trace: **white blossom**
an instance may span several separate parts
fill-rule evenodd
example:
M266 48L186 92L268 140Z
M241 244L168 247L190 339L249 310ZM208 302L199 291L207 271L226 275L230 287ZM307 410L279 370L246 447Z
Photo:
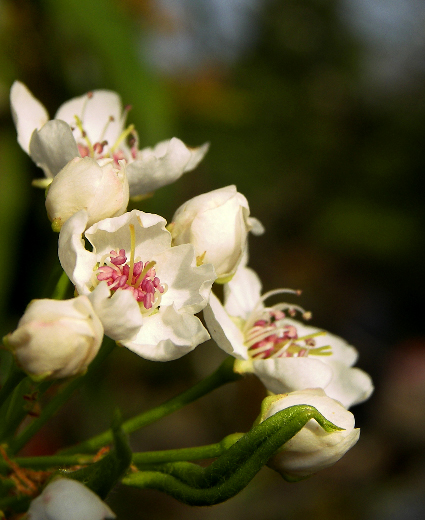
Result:
M263 406L260 423L281 410L296 405L309 405L314 407L329 421L343 430L332 432L326 432L314 419L310 419L304 427L293 437L269 460L268 465L280 473L288 480L298 480L309 476L336 463L347 451L355 445L359 438L360 430L356 428L353 414L347 410L337 401L328 397L322 389L307 389L266 398L263 402Z
M217 282L224 283L232 277L245 254L247 249L247 238L249 230L258 235L264 231L262 226L257 219L251 217L248 203L245 197L237 191L236 186L230 185L195 197L184 203L175 213L169 228L173 238L173 244L178 245L188 243L193 245L199 261L213 264L218 277Z
M194 169L204 157L209 147L207 143L197 148L189 148L178 138L162 141L152 148L145 148L139 151L137 133L133 125L125 126L129 106L123 109L120 97L117 93L106 90L96 90L70 100L61 105L54 118L50 121L46 109L21 82L15 81L12 86L10 95L12 114L18 134L18 143L44 171L46 178L34 184L46 187L66 164L75 157L91 157L95 159L112 158L118 167L121 160L126 162L131 197L143 196L177 180L185 173Z
M63 378L83 374L96 355L101 345L103 337L103 327L92 306L87 296L82 295L76 298L61 301L45 299L37 300L30 302L15 331L4 338L5 344L12 352L18 365L35 380L42 380L48 378Z
M97 161L89 157L82 158L76 157L67 164L54 178L49 187L46 199L46 208L54 230L59 231L64 222L75 213L83 209L87 210L89 218L87 225L89 226L102 219L121 215L126 211L129 199L129 188L124 164L119 168L115 168L112 159L102 159Z
M117 517L108 506L94 493L80 482L66 478L59 478L51 482L46 486L41 494L31 502L27 515L28 520L111 520Z
M343 339L326 331L306 325L302 322L288 317L296 310L304 310L293 304L280 304L270 307L264 305L265 300L270 296L284 292L297 292L285 290L276 290L261 296L261 282L254 271L246 267L241 267L231 281L225 285L225 300L223 306L215 295L211 294L209 304L203 312L210 334L221 348L241 361L236 362L237 370L241 372L253 372L258 376L269 391L278 394L309 388L323 388L330 397L336 399L348 408L367 399L373 391L372 379L363 370L351 367L357 360L357 351Z
M209 334L195 314L205 307L215 275L212 265L197 266L192 245L171 247L171 234L165 229L166 221L160 216L134 210L119 217L105 219L95 224L84 233L85 238L93 245L93 251L86 251L82 236L88 219L87 212L81 211L69 219L62 227L59 239L59 257L63 268L76 287L78 293L89 296L95 309L103 324L106 334L131 350L148 359L164 361L178 358L209 338Z

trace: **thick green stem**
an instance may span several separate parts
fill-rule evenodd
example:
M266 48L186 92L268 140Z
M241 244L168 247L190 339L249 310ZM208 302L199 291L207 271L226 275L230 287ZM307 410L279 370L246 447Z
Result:
M161 405L146 412L140 414L124 422L122 428L125 433L131 433L164 417L207 394L217 388L227 383L238 380L242 377L233 371L234 358L228 357L215 372L189 389L172 399ZM108 430L100 434L68 449L63 450L62 453L67 454L94 452L103 446L112 442L112 431Z
M99 352L94 360L90 365L86 375L72 380L64 387L58 393L43 409L39 417L32 422L17 438L10 442L9 453L12 455L20 451L20 450L62 406L66 402L76 389L83 385L90 378L92 374L105 359L113 349L115 344L112 340L106 338Z

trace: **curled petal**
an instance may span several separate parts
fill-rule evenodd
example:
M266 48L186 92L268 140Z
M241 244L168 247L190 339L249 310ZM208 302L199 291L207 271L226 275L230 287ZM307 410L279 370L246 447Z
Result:
M10 98L12 115L18 134L18 141L23 150L27 153L29 153L30 140L34 130L39 129L48 121L49 117L48 113L44 106L36 99L23 83L15 81L12 86L10 94Z
M50 120L39 130L34 130L29 145L29 153L34 162L43 170L47 178L52 178L61 170L66 166L66 164L74 158L79 156L78 148L69 125L63 121L59 120Z
M151 316L147 319L137 335L130 341L123 341L122 343L131 350L146 359L157 361L167 361L179 358L192 350L201 343L209 339L210 336L198 318L190 314L183 312L178 312L173 305L166 307L162 307L158 313Z
M157 261L156 270L158 277L162 280L167 280L168 289L163 296L161 302L162 305L169 305L174 304L177 309L192 313L196 313L202 310L205 306L208 300L212 285L216 277L214 270L211 264L207 264L200 266L196 266L193 247L189 244L168 248L159 255L154 255L153 259Z
M122 132L124 123L122 116L122 103L119 95L113 91L103 90L96 90L88 94L77 97L70 100L61 105L56 114L54 119L61 119L74 127L76 122L75 116L78 116L82 122L84 130L93 143L105 140L112 146ZM81 137L80 129L75 128L74 132L76 136Z
M165 228L166 222L164 218L158 215L146 213L136 210L134 210L117 217L104 219L90 227L85 233L85 235L92 245L98 258L109 253L112 247L112 243L119 244L119 248L130 252L131 246L129 229L129 225L134 225L136 246L135 251L135 256L151 259L157 254L165 249L170 248L171 240L170 234Z
M217 297L211 292L209 303L203 311L205 320L209 331L212 337L219 347L223 349L227 353L239 359L249 359L247 348L244 343L244 336L241 330L232 320L226 312Z
M254 371L269 391L278 394L301 390L308 388L327 388L333 377L333 371L331 367L319 360L308 357L303 358L272 358L261 360L253 360Z
M88 219L88 214L86 210L81 210L66 221L62 227L59 237L59 246L58 250L59 258L62 267L70 279L77 287L80 294L89 294L90 291L93 268L96 262L96 258L94 254L86 250L82 235L87 225Z
M117 291L111 298L109 289L106 282L101 282L93 292L88 295L94 309L102 322L106 335L117 341L123 342L134 337L139 331L143 323L142 316L138 305L130 291Z
M231 281L224 285L224 290L225 310L232 316L237 316L246 320L260 300L262 285L258 276L252 269L244 267L239 267Z
M341 402L347 409L354 405L362 402L369 398L373 391L374 387L370 376L361 369L348 367L340 361L336 360L330 360L328 364L332 369L334 374L332 380L325 389L327 395Z
M138 152L136 159L128 165L127 172L130 188L130 197L142 195L152 192L161 187L169 184L175 181L179 178L186 172L190 171L196 167L205 155L209 146L207 143L198 148L188 148L179 138L171 138L173 139L160 142L153 148L146 148Z

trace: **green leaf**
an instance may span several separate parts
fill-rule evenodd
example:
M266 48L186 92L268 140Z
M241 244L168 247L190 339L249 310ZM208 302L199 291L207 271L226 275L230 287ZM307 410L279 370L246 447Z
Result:
M149 467L149 471L141 471L137 473L133 473L124 478L122 483L136 487L156 489L167 493L180 501L190 505L213 505L224 501L234 496L241 491L276 452L290 439L311 419L315 419L325 431L332 432L340 429L321 415L314 407L306 405L296 405L280 411L260 424L256 425L245 435L228 449L214 462L206 468L187 462L170 463Z

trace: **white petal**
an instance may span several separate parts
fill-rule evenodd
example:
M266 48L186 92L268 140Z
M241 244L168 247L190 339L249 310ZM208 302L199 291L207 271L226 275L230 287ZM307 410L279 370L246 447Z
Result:
M218 299L213 293L211 293L209 303L203 311L204 317L209 331L212 337L219 347L223 349L227 353L238 359L249 359L247 348L244 343L244 337L241 331L231 319Z
M190 242L194 247L197 254L201 255L205 253L203 262L213 264L218 275L223 278L236 271L238 265L246 248L247 242L247 229L243 214L236 196L220 206L207 209L196 216L192 223L190 231Z
M326 393L330 397L339 401L347 408L364 401L370 397L374 389L372 381L368 374L359 368L352 368L345 366L342 362L330 360L329 364L333 371L333 377L331 382L325 389Z
M199 344L209 339L209 334L203 326L199 319L192 315L183 312L179 313L173 306L165 307L163 306L158 313L148 317L144 320L144 324L135 338L130 341L121 342L129 349L146 359L157 361L167 361L179 358L192 350Z
M89 298L104 327L105 334L117 341L123 342L123 341L134 337L139 331L142 325L143 321L138 304L130 291L121 290L117 291L110 298L110 291L106 282L101 282L92 293L89 294Z
M257 274L252 269L245 267L239 267L231 281L224 285L224 293L225 309L230 315L239 317L246 320L259 301L261 296L262 284Z
M47 122L39 131L35 130L32 135L29 145L29 154L37 166L41 167L48 178L52 178L74 158L80 156L78 148L69 125L63 121L57 120L53 120Z
M174 304L177 309L192 313L196 313L203 309L207 303L211 288L216 277L212 265L208 264L197 267L195 263L194 249L190 244L187 244L166 249L157 255L153 255L151 259L157 262L155 267L157 275L162 282L167 284L168 289L164 294L161 301L161 305L169 305Z
M96 256L92 253L86 250L82 235L86 227L88 219L87 211L83 210L70 217L63 225L59 237L59 259L62 267L70 279L77 287L79 293L88 295L92 284L91 279L96 261Z
M185 165L184 173L191 171L197 167L208 151L210 144L205 142L201 147L192 148L188 147L189 151L191 152L191 156L188 163Z
M259 360L253 360L254 371L269 391L278 394L301 390L308 388L326 388L331 381L333 376L332 368L328 365L323 363L319 360L305 357L306 358L283 358Z
M137 158L128 165L127 172L130 188L130 197L146 194L152 192L161 187L169 184L175 181L179 178L186 172L194 169L204 156L208 149L208 143L198 148L190 149L179 138L174 138L159 143L153 148L146 148L138 152Z
M74 128L76 123L75 116L78 116L81 120L85 131L92 144L106 139L111 147L123 131L122 106L121 100L118 94L114 92L105 90L96 90L91 93L91 98L87 94L72 99L63 104L56 113L55 119L60 119L66 122ZM79 129L75 128L74 135L77 139L82 137ZM104 131L107 124L106 132Z
M27 514L29 520L74 520L78 519L91 520L100 520L115 519L116 515L112 511L98 496L81 483L75 480L66 478L61 478L51 481L39 496L32 501Z
M157 215L142 212L138 210L134 210L117 217L105 219L93 225L86 231L85 235L93 246L98 259L112 250L124 249L129 256L131 247L130 236L130 224L134 225L136 246L135 253L136 259L138 256L145 262L151 260L155 254L159 253L170 247L171 241L171 235L165 228L166 222L163 218Z
M29 145L32 134L35 129L40 129L49 119L48 113L44 106L36 99L23 83L15 81L12 86L10 93L10 98L12 115L18 134L18 142L25 152L29 153Z
M254 217L249 217L247 220L250 227L250 231L256 236L261 235L265 232L265 228L264 227L260 221Z

